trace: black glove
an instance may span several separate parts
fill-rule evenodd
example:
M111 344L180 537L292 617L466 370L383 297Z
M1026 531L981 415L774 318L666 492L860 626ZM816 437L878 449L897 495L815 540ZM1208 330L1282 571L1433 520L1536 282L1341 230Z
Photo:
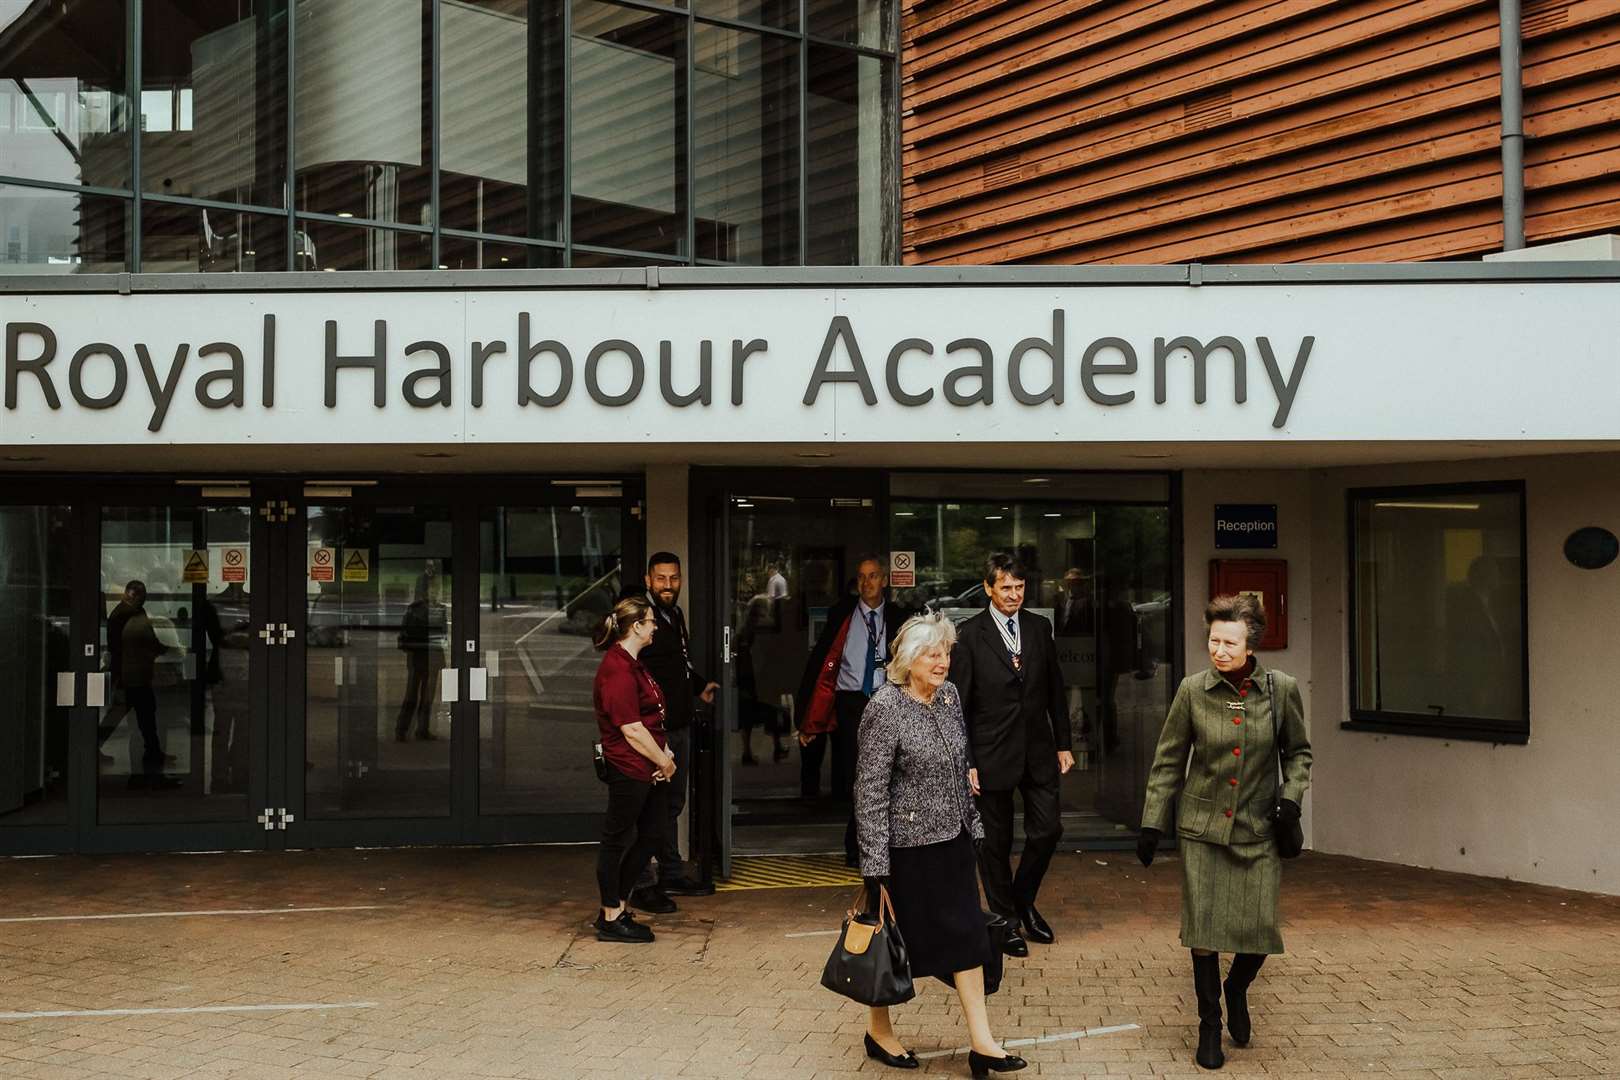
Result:
M1303 850L1303 832L1300 824L1301 810L1299 804L1291 800L1279 799L1275 813L1274 832L1279 854L1284 859L1296 858Z
M1297 823L1301 817L1301 808L1298 803L1287 799L1280 799L1277 805L1277 821L1284 823Z
M1152 828L1144 828L1140 830L1137 842L1137 856L1143 867L1150 867L1154 859L1161 835L1160 829Z
M881 889L886 887L888 883L888 875L872 877L862 877L865 885L865 907L864 914L876 916L879 912Z

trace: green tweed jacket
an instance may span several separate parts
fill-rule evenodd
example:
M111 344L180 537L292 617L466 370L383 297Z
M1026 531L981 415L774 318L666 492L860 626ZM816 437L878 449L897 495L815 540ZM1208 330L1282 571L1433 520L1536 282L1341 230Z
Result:
M1271 837L1270 815L1277 796L1277 752L1274 735L1274 708L1282 709L1283 773L1282 797L1299 803L1309 786L1312 755L1297 679L1280 671L1268 671L1257 662L1247 694L1240 694L1213 667L1183 679L1172 701L1148 780L1142 827L1167 831L1173 799L1180 794L1177 828L1179 836L1222 845L1250 843ZM1273 691L1267 695L1268 675Z

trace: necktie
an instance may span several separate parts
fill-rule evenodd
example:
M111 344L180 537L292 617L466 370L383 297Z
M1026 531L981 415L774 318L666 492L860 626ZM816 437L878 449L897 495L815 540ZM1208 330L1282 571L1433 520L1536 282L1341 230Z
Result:
M1021 671L1021 651L1017 632L1016 617L1010 616L1006 621L1008 636L1010 658L1014 671Z
M869 696L873 693L877 660L877 632L875 622L875 613L868 610L865 614L865 621L868 634L868 647L862 685L862 693Z

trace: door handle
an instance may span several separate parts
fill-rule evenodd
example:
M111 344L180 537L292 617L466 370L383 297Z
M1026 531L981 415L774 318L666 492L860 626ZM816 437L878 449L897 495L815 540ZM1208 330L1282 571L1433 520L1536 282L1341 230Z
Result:
M442 703L453 703L459 701L459 669L447 666L441 669L440 699Z
M488 669L480 667L468 668L469 683L468 700L476 702L488 701Z
M70 707L76 704L76 672L57 672L56 705L62 707Z
M86 675L86 705L92 707L103 707L107 706L108 689L110 681L110 674L106 672L93 672Z

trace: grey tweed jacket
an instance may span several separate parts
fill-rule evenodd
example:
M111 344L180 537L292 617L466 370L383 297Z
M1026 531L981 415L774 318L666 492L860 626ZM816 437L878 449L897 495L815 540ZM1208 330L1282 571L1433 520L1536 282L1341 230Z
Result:
M954 685L946 681L926 707L893 684L884 684L867 704L860 723L854 795L856 828L863 876L886 876L890 871L890 848L915 847L954 839L964 829L975 839L983 839L983 828L967 780L967 739L959 695Z

